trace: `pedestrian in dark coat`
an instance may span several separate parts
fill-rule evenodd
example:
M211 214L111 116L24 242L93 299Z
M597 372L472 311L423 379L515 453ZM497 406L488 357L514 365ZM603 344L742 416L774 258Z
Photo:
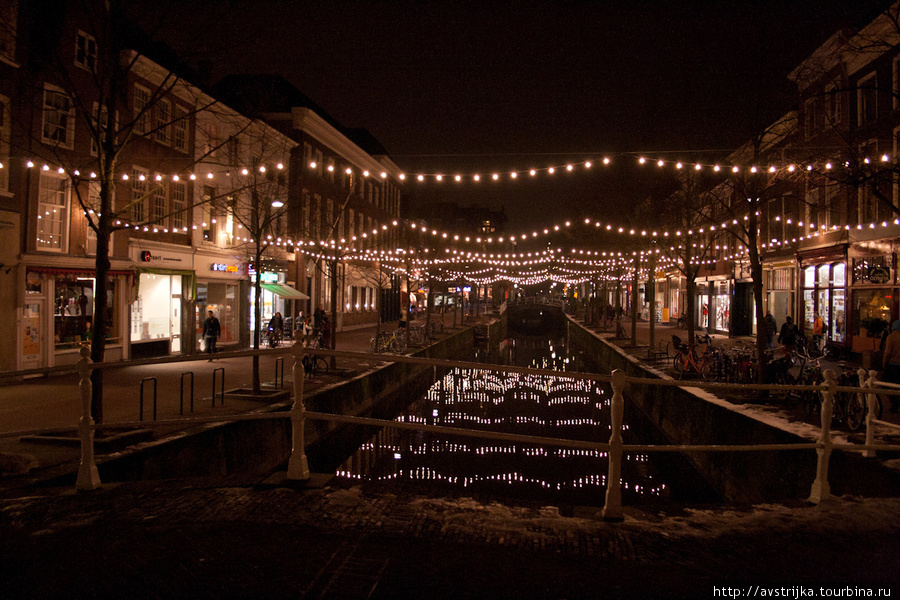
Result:
M205 343L207 353L213 353L217 352L216 345L217 338L220 336L220 324L213 311L209 309L207 319L204 321L202 333Z

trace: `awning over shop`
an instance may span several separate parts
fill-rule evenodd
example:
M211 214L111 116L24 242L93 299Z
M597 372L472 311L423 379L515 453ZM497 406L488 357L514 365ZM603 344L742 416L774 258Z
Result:
M309 296L292 287L283 284L269 283L260 283L261 287L274 293L284 298L299 300L308 299Z

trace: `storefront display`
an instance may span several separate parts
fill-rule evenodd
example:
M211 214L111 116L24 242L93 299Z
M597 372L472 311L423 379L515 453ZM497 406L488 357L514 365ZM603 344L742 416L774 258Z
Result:
M848 341L846 331L846 309L845 305L847 282L847 267L845 261L806 266L802 272L802 294L803 310L801 326L805 336L811 337L816 315L821 317L827 329L825 339L842 344Z

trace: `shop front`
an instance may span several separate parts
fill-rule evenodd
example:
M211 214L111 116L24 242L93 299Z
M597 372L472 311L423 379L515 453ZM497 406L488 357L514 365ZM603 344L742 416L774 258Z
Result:
M242 307L247 306L246 293L242 293L242 287L246 291L246 265L234 257L210 256L197 255L194 259L195 272L197 276L197 290L193 313L193 328L191 344L195 352L199 352L203 324L210 309L220 322L220 335L216 346L221 350L249 347L249 337L241 340L241 332L249 329L246 325L247 317ZM241 325L243 319L245 326Z
M848 285L846 256L844 254L802 259L800 267L800 286L801 316L795 320L805 336L809 339L812 335L816 314L820 316L827 328L825 339L841 347L848 345L847 314ZM855 333L852 344L857 345Z
M24 301L17 334L18 348L18 368L25 369L71 364L78 362L80 348L91 343L93 336L93 319L96 302L96 271L92 268L75 268L27 266L24 271ZM123 322L118 316L124 314L123 292L134 273L126 270L110 270L108 277L108 286L106 302L107 316L107 333L106 360L119 360L123 358Z
M196 290L196 281L193 269L193 258L191 254L168 251L133 248L137 270L135 299L131 306L130 343L132 357L137 358L157 356L179 353L190 353L190 343L186 349L183 340L192 338L192 320L187 316L193 314L192 305Z
M261 323L261 336L264 332L266 325L276 313L281 313L283 320L299 313L309 296L301 292L286 282L286 271L264 271L258 274L260 293ZM255 329L255 306L257 274L251 270L251 284L249 298L249 307L248 330L251 334Z
M731 282L727 279L709 279L709 280L697 283L696 321L701 328L711 333L728 333L731 325Z
M852 312L851 316L852 348L854 352L876 351L880 349L881 336L885 329L889 328L892 321L898 318L898 311L895 261L892 252L875 256L857 256L851 258L852 270ZM840 324L843 333L843 318Z
M793 286L795 267L792 263L783 265L774 265L770 268L766 268L764 273L765 281L766 298L765 307L767 311L773 315L777 324L783 324L787 316L794 317L794 284Z

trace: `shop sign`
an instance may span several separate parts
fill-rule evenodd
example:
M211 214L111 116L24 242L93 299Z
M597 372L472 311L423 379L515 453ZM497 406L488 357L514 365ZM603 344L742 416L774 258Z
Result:
M278 273L268 272L262 272L259 277L260 283L279 283L279 277Z
M890 282L890 271L887 267L878 266L869 268L868 277L869 281L875 284L884 284Z
M144 265L163 266L180 266L189 264L190 257L185 255L167 253L163 253L158 251L142 250L138 252L138 261Z
M239 272L239 266L235 265L231 265L222 263L210 263L210 270L217 272L230 273L235 274Z

